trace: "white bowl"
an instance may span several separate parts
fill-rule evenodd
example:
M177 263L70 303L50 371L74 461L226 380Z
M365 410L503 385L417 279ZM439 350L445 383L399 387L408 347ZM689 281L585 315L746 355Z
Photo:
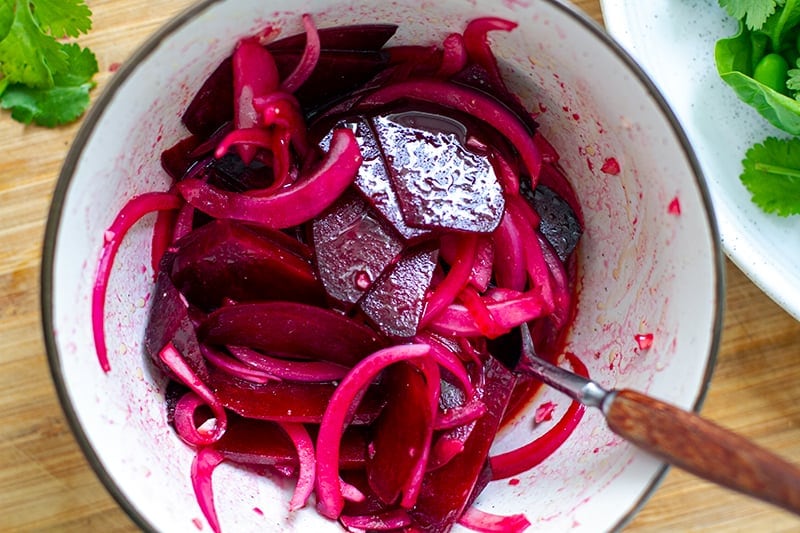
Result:
M108 490L143 529L195 532L206 526L192 492L188 471L194 453L178 440L164 418L163 379L151 374L142 354L142 339L153 282L148 257L153 216L136 226L123 243L109 289L106 320L112 371L106 375L97 363L89 318L93 275L106 228L127 198L139 192L165 189L169 181L159 165L159 153L186 134L178 118L203 79L228 55L237 39L275 24L287 35L301 31L299 14L310 11L320 27L370 21L400 24L394 43L435 43L473 18L489 14L520 22L515 32L493 35L494 47L517 92L531 109L540 110L541 129L559 150L582 204L587 225L580 251L579 311L566 348L581 357L595 379L606 386L635 388L688 409L697 409L708 384L720 338L723 290L722 253L704 182L687 140L657 90L621 49L585 16L561 1L511 2L450 0L420 5L417 1L317 0L266 3L260 0L202 1L161 29L121 68L86 118L65 163L55 193L46 233L42 280L44 331L54 380L65 411L80 444ZM519 478L519 484L494 482L477 498L477 507L498 514L523 512L539 531L595 531L619 528L637 511L664 473L664 465L609 433L599 412L588 412L575 433L551 458ZM215 474L217 505L223 530L337 531L340 527L307 508L290 516L287 507L291 488L225 464ZM532 439L532 409L500 434L493 451L502 451ZM638 349L634 334L654 333L654 345L648 350ZM618 175L605 174L600 167L613 156L622 168ZM546 392L563 409L569 404L565 398ZM668 207L677 198L680 214Z

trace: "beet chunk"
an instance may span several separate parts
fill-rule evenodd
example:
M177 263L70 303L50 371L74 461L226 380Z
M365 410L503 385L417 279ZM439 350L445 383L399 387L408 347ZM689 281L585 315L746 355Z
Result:
M205 360L201 352L193 323L189 315L189 311L185 301L167 273L171 269L174 258L174 254L167 252L162 259L153 292L152 301L144 339L144 350L153 364L167 375L173 375L161 360L159 354L170 341L183 356L191 368L201 379L208 374Z
M320 278L329 296L340 303L355 304L372 284L393 261L402 249L402 243L393 233L385 228L383 223L374 216L364 200L354 192L350 191L342 196L326 213L315 219L312 225L313 241Z
M384 334L391 337L407 338L415 335L425 307L424 298L436 266L438 250L421 249L414 251L401 259L386 272L372 287L359 305L361 309Z
M336 387L334 383L304 383L275 381L262 384L256 384L237 379L212 368L208 373L207 383L224 407L244 417L262 420L269 420L285 422L320 423L332 395ZM360 424L371 423L376 417L385 403L378 389L374 388L368 390L355 412L353 423Z
M346 97L370 80L387 66L389 60L386 53L374 51L356 51L322 50L315 68L304 84L294 92L307 117L312 117L336 102ZM300 61L301 51L276 50L273 54L281 80L285 79Z
M467 128L460 122L450 117L426 112L410 111L373 117L371 121L389 170L390 181L397 195L405 223L415 227L448 229L476 232L491 232L499 225L505 205L502 190L488 157L474 153L465 147Z
M380 50L383 46L396 32L398 26L391 24L363 24L359 25L338 26L318 29L321 50L368 50L375 51ZM266 44L268 50L302 50L305 45L306 37L305 33L299 33Z
M192 134L207 136L211 134L226 122L233 120L233 80L232 57L227 57L219 65L208 77L187 107L182 117L182 122Z
M324 291L310 263L269 237L269 233L252 229L240 223L224 220L215 220L193 231L178 242L178 247L171 270L171 277L175 285L189 301L203 309L209 310L220 306L226 297L238 302L271 299L319 303L324 302Z
M245 346L275 356L324 360L350 367L371 353L385 346L385 342L368 326L330 310L301 303L278 301L240 304L221 308L211 313L198 329L199 340L208 344Z
M419 238L425 235L430 231L409 226L405 221L399 204L397 195L391 184L388 172L379 146L371 127L365 118L356 116L345 119L337 123L335 127L345 127L353 131L359 144L363 159L361 166L355 180L354 185L375 210L391 225L402 238L407 240ZM328 133L319 144L327 152L332 133Z
M413 471L428 442L433 422L427 382L421 372L409 363L399 363L388 368L385 373L382 385L387 403L373 426L374 437L370 447L366 462L368 481L375 494L386 504L393 504L400 496L401 492L405 490Z

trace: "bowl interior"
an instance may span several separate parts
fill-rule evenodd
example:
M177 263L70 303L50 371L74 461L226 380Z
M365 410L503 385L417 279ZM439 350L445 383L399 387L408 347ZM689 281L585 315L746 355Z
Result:
M55 382L80 442L105 484L142 526L158 530L195 531L205 522L193 496L188 473L193 453L176 438L165 418L162 378L151 373L143 358L141 342L153 285L149 256L152 215L130 231L117 258L107 300L106 331L112 371L105 375L97 364L89 318L93 276L104 233L120 207L133 194L166 188L168 180L159 163L160 152L187 134L178 119L203 79L230 53L237 39L272 25L286 35L301 31L299 14L312 12L319 27L366 22L392 22L401 26L391 44L439 42L477 16L498 15L520 23L514 32L492 34L493 46L514 89L537 114L543 132L561 153L561 162L581 200L587 227L580 249L579 312L566 348L581 358L597 381L608 387L632 387L687 408L696 407L704 393L719 340L722 286L721 260L715 227L694 158L657 92L594 24L555 0L535 3L451 0L437 2L348 0L277 2L232 0L201 2L165 28L125 64L87 118L68 157L55 196L46 239L43 278L45 331ZM550 458L512 484L503 481L490 484L476 502L481 509L502 514L523 511L538 530L602 530L618 526L638 507L663 471L663 465L609 433L599 412L589 411L573 436ZM289 514L290 484L225 464L215 474L217 508L224 530L337 530L339 526L319 517L312 509ZM503 430L493 449L501 452L529 441L546 428L532 424L533 408ZM532 406L549 398L557 404L556 418L570 402L547 391ZM653 334L649 350L638 347L636 334ZM606 163L612 159L620 166L617 174Z

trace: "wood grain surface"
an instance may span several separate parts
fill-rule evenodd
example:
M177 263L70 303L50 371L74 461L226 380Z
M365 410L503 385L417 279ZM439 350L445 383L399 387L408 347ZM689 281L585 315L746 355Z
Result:
M0 531L135 531L135 527L107 493L83 457L65 421L52 385L40 331L39 282L41 243L49 200L63 159L78 125L53 130L19 125L4 112L0 116L0 348ZM725 325L716 371L702 413L800 465L800 325L759 291L746 277L728 262ZM800 519L788 513L715 486L673 469L626 530L631 531L800 531ZM96 52L101 67L94 98L113 75L114 66L125 61L137 46L169 18L192 3L187 0L88 0L93 12L94 29L80 40ZM602 21L598 0L583 0L575 2L598 21Z

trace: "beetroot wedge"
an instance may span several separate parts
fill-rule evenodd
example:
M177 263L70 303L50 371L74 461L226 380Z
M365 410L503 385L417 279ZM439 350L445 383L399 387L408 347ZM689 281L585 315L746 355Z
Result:
M430 285L439 251L426 248L413 251L395 264L373 285L359 305L364 314L386 335L391 337L408 338L416 335L425 307L424 296Z
M326 213L315 219L312 225L313 243L316 254L316 261L320 278L329 296L341 304L347 305L356 303L373 283L395 259L403 247L402 243L393 231L387 229L384 223L376 217L363 199L356 193L351 191L344 194Z
M301 303L278 301L247 303L221 308L211 313L199 328L198 334L202 342L220 345L237 345L256 349L270 355L329 361L347 366L353 365L371 353L383 347L385 342L368 326L330 310Z
M361 166L354 182L355 186L367 201L396 231L405 240L417 239L431 232L410 226L404 220L397 195L393 189L383 157L374 134L366 119L357 116L347 118L337 123L336 127L343 127L353 131L359 145L363 159ZM329 132L320 142L320 146L327 152L333 132Z
M237 379L213 369L209 369L207 381L211 389L225 408L247 418L285 422L320 423L336 385L328 383L269 382L264 384L255 384ZM353 423L358 424L369 423L376 418L384 404L384 400L378 390L373 388L368 390L354 414Z
M167 273L171 267L174 257L173 253L166 253L161 261L160 268L153 291L152 302L144 340L144 349L151 362L167 374L171 374L159 357L159 353L170 341L182 355L194 373L202 379L207 375L207 368L205 360L200 350L193 323L189 316L188 308L181 294L176 288Z
M406 488L414 469L430 440L433 422L428 387L424 376L414 365L407 363L398 363L387 368L382 383L387 404L373 425L373 439L370 445L366 463L368 480L371 488L381 501L387 504L394 504Z
M363 24L323 28L317 29L322 50L364 50L375 51L380 50L383 46L396 32L398 26L390 24ZM302 50L305 44L306 37L303 32L268 43L266 47L271 51L282 50L292 50L297 51Z
M283 235L273 231L258 231L235 221L216 220L198 228L180 240L171 271L171 277L176 286L192 304L209 310L220 306L226 297L238 302L272 299L316 303L324 302L324 292L311 264L271 238L271 234Z
M415 227L448 229L475 232L491 232L498 226L504 210L503 192L488 157L474 153L465 147L467 127L453 118L427 112L409 111L373 117L372 122L389 170L390 180L398 198L405 223Z

